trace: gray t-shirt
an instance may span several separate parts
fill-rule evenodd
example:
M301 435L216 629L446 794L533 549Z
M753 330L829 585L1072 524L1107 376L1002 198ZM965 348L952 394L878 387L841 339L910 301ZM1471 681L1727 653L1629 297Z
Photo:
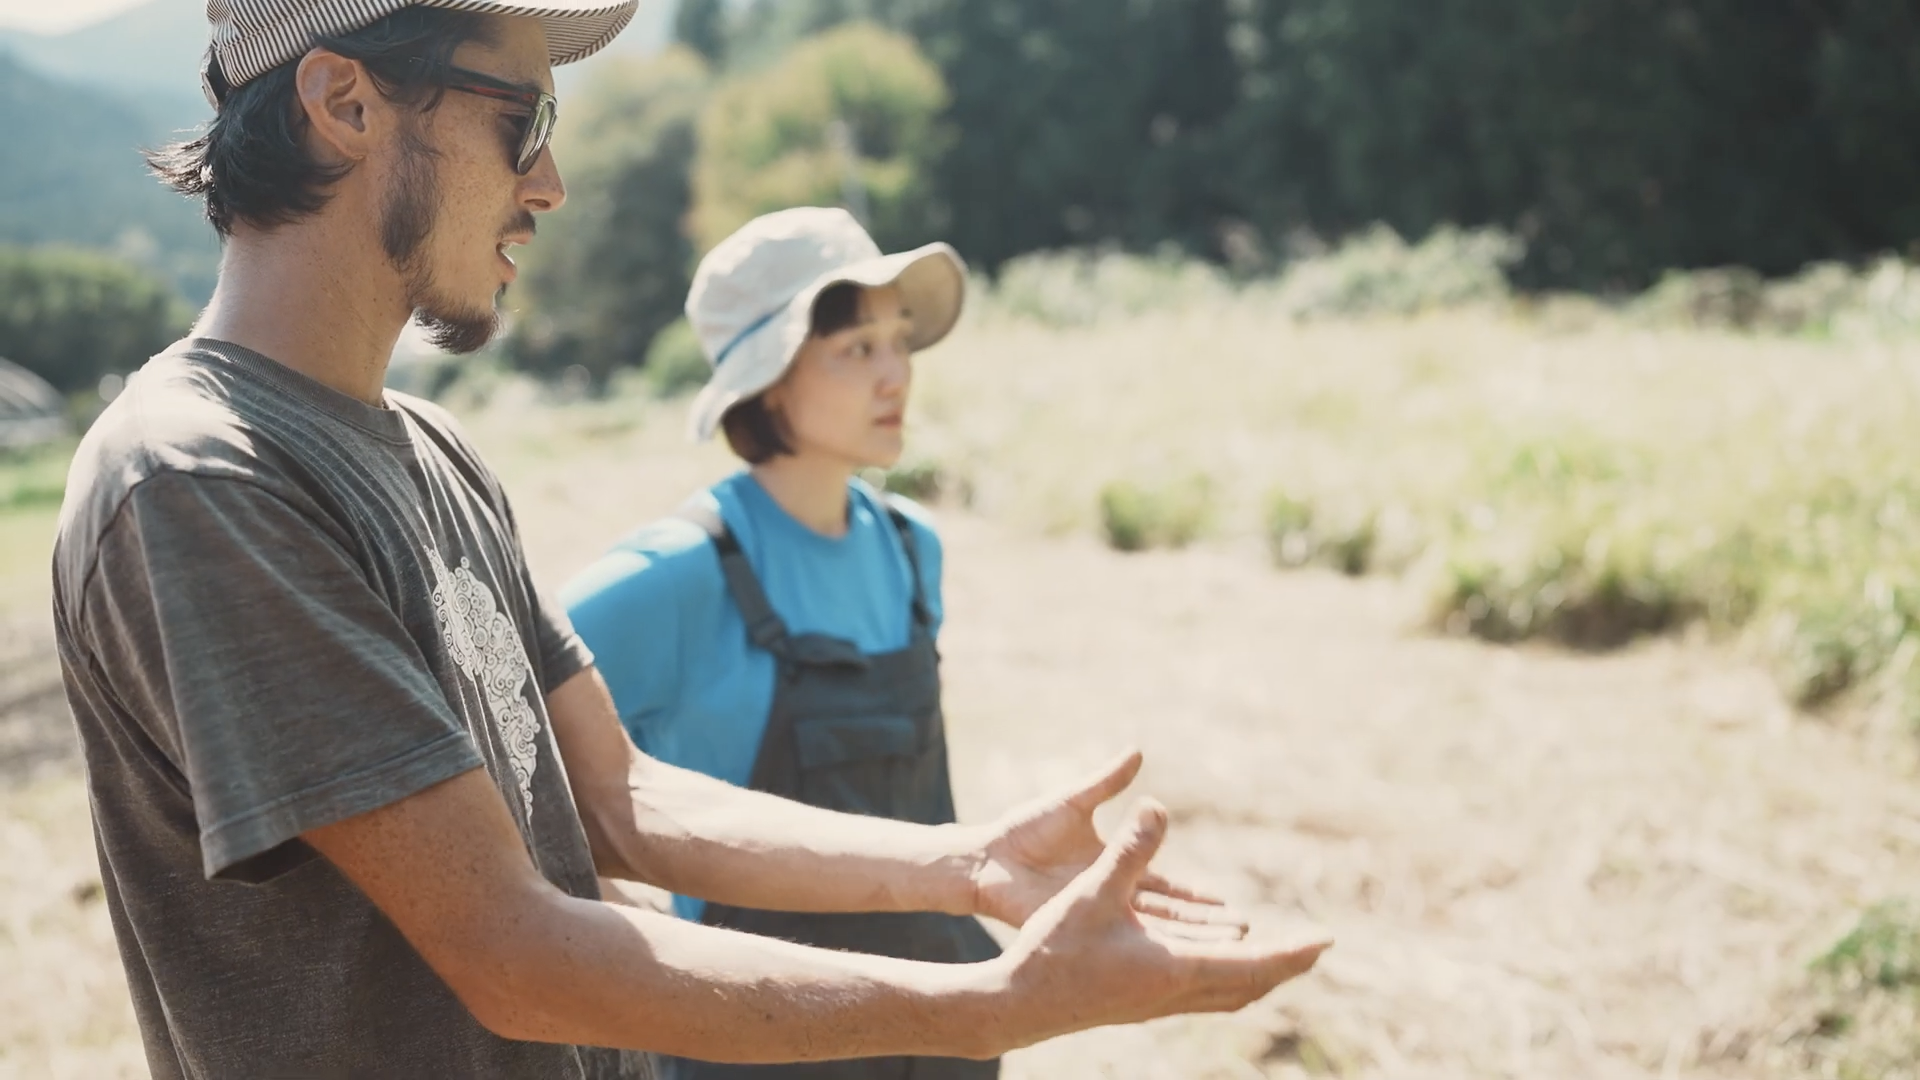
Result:
M365 405L241 347L192 339L151 360L89 432L74 462L54 558L56 632L69 696L82 740L105 890L153 1075L160 1078L363 1077L644 1077L643 1056L504 1040L483 1029L364 895L298 837L305 831L381 807L477 767L492 777L542 875L572 896L597 897L597 878L548 719L544 696L592 662L562 613L534 590L503 491L442 409L390 392L384 409Z

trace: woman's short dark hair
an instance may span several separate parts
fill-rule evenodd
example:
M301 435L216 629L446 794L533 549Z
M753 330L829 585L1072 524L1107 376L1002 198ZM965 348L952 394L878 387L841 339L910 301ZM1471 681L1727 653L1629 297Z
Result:
M783 422L767 404L764 391L730 408L722 417L721 424L726 440L735 454L753 466L761 464L777 456L793 452L783 429ZM862 287L851 283L838 283L823 290L815 300L811 313L809 337L826 337L857 325L861 320Z
M206 217L220 235L229 237L239 222L266 229L290 223L324 208L331 187L348 169L315 161L303 141L308 121L298 101L296 79L298 60L284 64L236 88L228 89L215 61L210 58L209 80L221 102L218 113L199 137L147 153L148 166L166 183L181 194L205 199ZM437 106L444 92L440 84L454 52L466 42L489 39L489 25L482 15L413 5L358 30L320 38L316 46L364 64L381 93L390 101L427 111Z

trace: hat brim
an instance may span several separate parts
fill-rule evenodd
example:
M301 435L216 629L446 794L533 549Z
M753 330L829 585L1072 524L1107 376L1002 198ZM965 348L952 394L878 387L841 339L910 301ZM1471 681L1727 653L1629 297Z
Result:
M813 305L823 291L840 284L854 284L866 288L897 287L914 326L909 346L915 353L932 347L949 335L963 311L966 288L965 263L950 245L937 242L911 251L864 260L822 274L795 296L768 326L740 343L717 369L691 405L688 435L697 442L712 438L727 410L776 384L790 366L811 329Z
M556 67L584 59L606 47L626 28L638 10L639 0L522 0L518 2L499 2L495 0L416 0L420 5L478 13L537 19L546 32L550 63Z

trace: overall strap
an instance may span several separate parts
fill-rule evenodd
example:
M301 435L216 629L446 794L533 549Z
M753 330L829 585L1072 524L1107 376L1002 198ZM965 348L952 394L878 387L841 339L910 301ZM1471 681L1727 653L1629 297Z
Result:
M882 498L889 517L898 533L911 571L913 591L912 604L913 617L920 628L930 631L933 621L930 608L927 601L914 532L911 522L891 496L882 495Z
M718 553L721 569L731 595L745 622L750 641L759 648L779 654L789 638L788 628L774 610L731 529L713 508L697 501L681 507L675 515L701 528L708 536Z

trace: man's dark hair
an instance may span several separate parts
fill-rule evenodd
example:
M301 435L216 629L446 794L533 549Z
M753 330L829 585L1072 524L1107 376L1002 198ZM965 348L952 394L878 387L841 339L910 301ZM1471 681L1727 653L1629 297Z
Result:
M239 87L228 89L216 59L210 58L209 80L221 102L218 114L198 138L147 153L148 165L165 183L184 195L204 198L207 218L219 234L227 237L241 221L262 229L287 224L320 210L346 169L314 160L304 142L308 120L298 100L296 84L298 60L287 62ZM319 38L315 45L365 65L381 93L392 102L426 111L436 107L444 92L441 83L454 51L467 42L488 39L489 27L484 17L463 12L417 6L405 8L356 31Z
M722 430L730 447L736 455L752 465L761 464L777 456L793 452L782 428L781 419L767 405L764 391L730 408L721 418ZM851 283L838 283L823 290L814 302L810 318L809 337L825 337L857 325L861 318L862 287Z

